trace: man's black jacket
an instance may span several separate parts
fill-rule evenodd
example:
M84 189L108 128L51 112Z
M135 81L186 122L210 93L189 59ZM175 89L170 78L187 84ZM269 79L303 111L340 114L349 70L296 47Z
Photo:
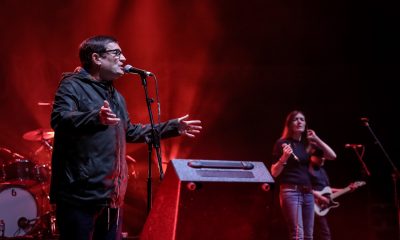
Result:
M93 205L117 207L122 206L127 184L127 166L125 158L126 142L145 142L145 137L150 136L151 129L150 125L132 124L127 113L125 100L119 92L113 87L111 82L104 83L93 80L83 68L73 73L64 74L56 93L51 118L51 125L55 132L54 145L52 159L52 170L50 196L52 203L63 202L76 205ZM101 125L99 118L99 111L105 100L109 101L111 108L120 120L119 124L114 126ZM174 119L157 125L157 130L163 138L179 135L178 130L178 120Z

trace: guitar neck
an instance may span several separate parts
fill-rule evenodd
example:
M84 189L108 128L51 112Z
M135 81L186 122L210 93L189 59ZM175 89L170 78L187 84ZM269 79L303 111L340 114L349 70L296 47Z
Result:
M349 187L347 187L343 189L336 192L331 195L331 199L334 199L352 190L351 189L350 187Z

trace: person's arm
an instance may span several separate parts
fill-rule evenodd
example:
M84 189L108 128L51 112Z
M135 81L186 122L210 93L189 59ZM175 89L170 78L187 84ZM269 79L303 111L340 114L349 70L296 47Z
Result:
M318 148L322 150L324 154L325 159L329 160L333 160L336 159L336 154L333 149L322 140L316 135L315 131L311 130L308 130L307 132L307 136L310 142Z
M178 118L178 124L179 124L178 128L179 134L184 135L188 137L194 138L196 134L199 134L201 129L202 129L201 122L200 120L188 120L189 116L187 113L185 116Z
M189 117L189 115L185 115L185 116L167 121L159 124L155 124L156 131L159 133L161 138L167 138L174 137L182 135L193 138L199 133L202 128L200 120L187 120ZM138 124L131 124L128 118L127 142L143 142L146 138L151 136L151 125L149 124L144 125Z
M318 191L314 190L313 189L313 193L315 201L320 204L329 204L330 201L331 200L326 197L320 194L319 193Z
M93 127L104 127L100 120L100 106L96 109L84 111L79 111L80 98L79 94L79 90L77 90L72 82L67 80L63 80L60 84L55 95L55 99L51 116L51 125L54 130L58 130L67 132L81 129L85 129Z
M120 118L117 118L115 113L114 113L110 107L109 102L106 100L105 99L103 105L100 109L99 114L100 122L104 125L116 125L120 122Z
M282 150L282 154L276 163L272 164L271 169L271 173L273 177L276 177L280 175L286 165L289 158L293 152L293 151L289 144L285 144Z
M344 188L331 188L332 192L332 193L336 193L336 192L344 190Z
M286 164L287 159L285 160L281 158L276 162L276 163L272 165L271 169L271 173L273 177L278 177L280 175L284 168Z
M350 183L348 187L340 188L330 188L332 189L332 193L335 193L339 191L345 191L346 188L349 188L350 192L353 192L357 187L353 182L351 185Z

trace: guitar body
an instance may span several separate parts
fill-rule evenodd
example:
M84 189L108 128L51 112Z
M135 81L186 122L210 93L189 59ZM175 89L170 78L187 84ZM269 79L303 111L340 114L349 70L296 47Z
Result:
M318 191L317 190L318 194L319 194L329 199L330 200L328 204L324 203L321 202L316 199L314 206L314 210L317 215L321 216L325 216L329 211L332 208L338 207L340 204L337 202L333 201L332 197L332 191L330 187L328 186L323 189L324 190Z
M332 193L332 189L328 186L326 186L323 190L319 191L315 191L316 193L329 199L329 203L325 203L320 200L317 198L315 198L314 210L316 214L320 216L324 216L328 213L331 208L335 208L339 206L340 205L339 203L334 201L334 199L350 191L357 189L357 188L366 184L366 182L362 181L358 181L353 183L352 183L347 187L341 190L334 193Z

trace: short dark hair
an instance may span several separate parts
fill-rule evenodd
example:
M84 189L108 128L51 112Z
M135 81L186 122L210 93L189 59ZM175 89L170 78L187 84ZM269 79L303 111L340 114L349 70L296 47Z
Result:
M321 149L317 148L313 150L311 154L311 156L315 156L321 158L324 156L324 153Z
M106 50L106 45L113 42L118 43L118 42L114 37L103 35L97 35L99 36L94 36L86 39L80 44L79 49L79 56L81 64L81 65L84 69L88 70L92 64L92 60L91 57L93 53L98 53L100 54L105 52Z

